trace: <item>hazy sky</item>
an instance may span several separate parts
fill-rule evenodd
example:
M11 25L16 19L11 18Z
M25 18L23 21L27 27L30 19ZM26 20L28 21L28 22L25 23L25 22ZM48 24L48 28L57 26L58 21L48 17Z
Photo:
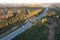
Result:
M0 0L0 3L60 3L60 1L58 0Z

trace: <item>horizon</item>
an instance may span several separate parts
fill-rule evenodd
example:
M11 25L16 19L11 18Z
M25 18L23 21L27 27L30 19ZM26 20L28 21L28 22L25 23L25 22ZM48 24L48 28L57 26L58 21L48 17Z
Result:
M60 0L4 0L6 1L2 0L0 2L0 4L3 3L15 4L18 3L28 3L29 4L36 3L40 4L38 3L60 3Z

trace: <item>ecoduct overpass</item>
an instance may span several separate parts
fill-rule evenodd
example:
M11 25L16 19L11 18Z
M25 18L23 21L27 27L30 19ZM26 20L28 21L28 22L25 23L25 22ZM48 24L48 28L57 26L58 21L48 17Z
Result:
M45 15L48 10L48 7L45 7L45 10L38 16L33 20L28 21L27 23L20 28L19 28L11 33L1 38L0 39L1 40L10 40L20 34L25 31L30 27L32 26L33 22L34 22L40 19Z

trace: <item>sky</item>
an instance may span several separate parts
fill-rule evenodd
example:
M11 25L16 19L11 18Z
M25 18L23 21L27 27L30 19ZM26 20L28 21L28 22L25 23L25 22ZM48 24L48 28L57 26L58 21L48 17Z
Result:
M0 0L0 3L60 3L60 0Z

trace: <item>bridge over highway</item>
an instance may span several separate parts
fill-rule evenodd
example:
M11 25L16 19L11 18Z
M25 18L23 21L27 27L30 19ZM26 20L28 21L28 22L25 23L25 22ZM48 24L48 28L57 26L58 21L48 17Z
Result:
M45 15L48 10L48 7L44 8L46 9L38 16L34 18L36 19L32 19L30 20L24 25L20 28L15 31L14 31L11 33L1 38L0 39L1 40L10 40L23 32L27 29L32 26L33 22L34 22L40 19Z

